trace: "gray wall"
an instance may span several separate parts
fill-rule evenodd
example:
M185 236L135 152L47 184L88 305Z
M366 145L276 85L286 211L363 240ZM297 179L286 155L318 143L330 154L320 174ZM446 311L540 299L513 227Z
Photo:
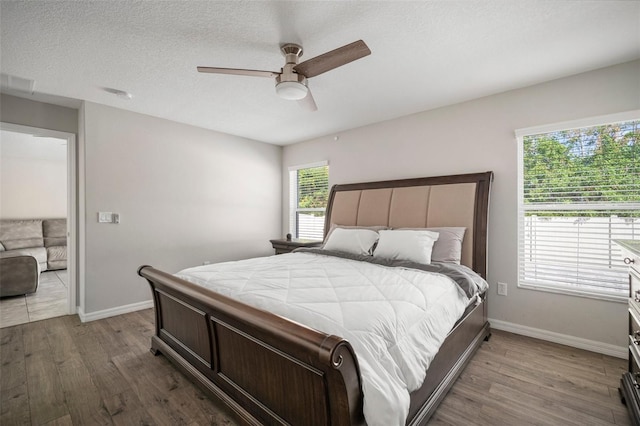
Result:
M135 273L139 265L148 264L171 273L207 261L212 262L268 255L273 253L268 240L281 235L281 147L263 143L97 104L85 102L80 112L82 133L79 139L84 184L81 189L85 198L84 261L85 286L83 298L85 314L144 301L151 298L148 284ZM118 212L121 216L121 224L97 223L97 211Z
M499 298L492 289L489 298L489 316L495 319L620 346L625 346L625 304L520 289L516 288L517 266L517 175L515 129L625 111L640 108L640 60L509 92L343 132L338 141L329 136L282 148L87 102L79 111L5 95L0 96L0 121L79 134L80 200L85 199L86 209L80 213L80 236L86 252L80 254L79 267L87 282L79 299L86 314L147 300L151 297L145 282L134 273L140 264L150 264L170 272L207 261L217 261L271 254L268 239L280 236L288 226L288 166L330 160L330 184L338 183L491 170L495 172L490 219L488 278L493 287L497 281L509 283L509 296ZM121 225L97 224L97 211L115 211L122 215Z
M0 121L7 123L17 124L21 125L48 129L76 134L78 133L78 110L60 106L31 100L0 93Z
M626 346L626 304L522 289L517 288L517 148L514 130L528 127L632 110L640 108L640 60L500 94L342 132L336 142L333 135L284 147L282 172L285 177L289 166L329 160L330 184L494 170L495 176L491 197L488 280L492 286L488 301L489 317L507 322L619 346ZM283 178L283 230L288 228L288 180ZM508 297L497 296L495 290L497 281L508 283Z
M281 235L281 147L276 146L87 102L78 110L2 94L0 100L0 121L78 134L78 201L86 207L79 214L79 252L78 268L83 285L79 288L78 304L85 315L150 300L149 285L135 273L140 265L147 264L172 272L207 261L213 262L267 255L273 252L268 240ZM97 223L97 211L113 211L121 214L120 225Z

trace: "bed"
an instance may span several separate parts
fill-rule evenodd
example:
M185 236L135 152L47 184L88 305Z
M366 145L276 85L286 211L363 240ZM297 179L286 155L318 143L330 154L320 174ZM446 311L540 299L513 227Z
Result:
M257 308L194 283L148 266L141 266L137 272L151 285L155 309L156 329L151 344L153 354L163 354L197 384L231 408L245 424L352 425L367 424L363 412L363 385L358 358L350 342L341 336L321 332L265 310ZM486 254L489 195L492 172L339 185L332 186L326 214L325 236L333 224L362 227L417 228L462 227L467 228L461 249L461 263L486 278L487 263ZM429 366L421 386L411 392L406 425L424 425L480 345L490 335L485 296L483 292L463 309L463 314L450 330Z

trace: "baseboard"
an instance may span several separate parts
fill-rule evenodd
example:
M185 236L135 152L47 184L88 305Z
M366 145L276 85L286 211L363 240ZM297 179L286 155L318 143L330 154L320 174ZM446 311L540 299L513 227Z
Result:
M596 341L581 338L526 326L499 320L488 318L492 329L496 329L560 344L624 359L628 359L628 348L624 346L618 346Z
M78 307L78 314L82 322L88 322L101 319L123 314L145 309L152 308L153 306L153 300L149 300L147 301L139 302L131 304L103 310L87 313L85 313L81 307Z

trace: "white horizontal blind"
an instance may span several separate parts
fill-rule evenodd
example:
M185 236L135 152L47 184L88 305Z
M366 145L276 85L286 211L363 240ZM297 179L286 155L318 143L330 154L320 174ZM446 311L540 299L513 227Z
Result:
M640 120L523 136L520 141L519 257L519 285L597 297L612 298L625 297L628 292L628 273L619 248L612 240L617 239L640 239Z
M324 163L319 165L304 166L290 170L290 233L296 238L318 240L323 240L325 211L327 205L329 189L328 176L328 165Z

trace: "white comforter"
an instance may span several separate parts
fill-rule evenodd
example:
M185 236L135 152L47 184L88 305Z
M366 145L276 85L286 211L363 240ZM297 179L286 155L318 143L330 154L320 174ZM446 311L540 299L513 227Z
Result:
M446 336L463 312L469 300L462 290L450 279L443 275L410 269L388 267L334 257L307 253L291 253L283 255L208 265L182 270L177 276L232 297L252 306L272 312L326 333L344 337L354 348L360 365L364 397L364 414L368 425L404 425L409 411L410 392L420 387L428 367Z

